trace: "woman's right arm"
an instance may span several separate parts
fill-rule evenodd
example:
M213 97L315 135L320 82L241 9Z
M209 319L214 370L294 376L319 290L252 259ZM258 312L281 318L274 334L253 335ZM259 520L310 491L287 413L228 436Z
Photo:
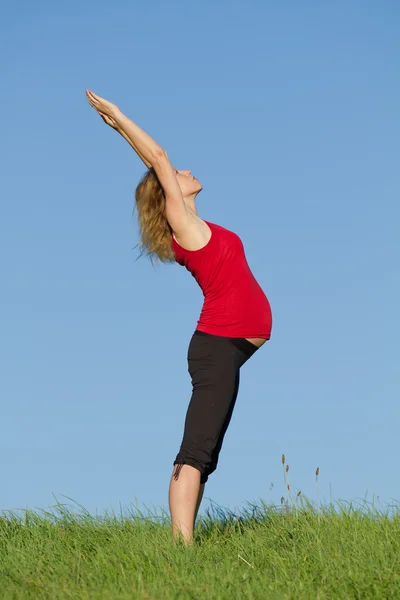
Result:
M130 142L132 146L146 165L153 166L156 160L156 157L163 149L143 130L118 109L115 109L112 116L117 126L118 130L125 139Z
M139 157L143 162L146 166L147 168L151 168L152 166L150 162L140 153L138 149L132 141L127 135L126 133L117 127L115 127L116 131L122 136L135 151Z
M190 216L183 198L181 190L176 177L176 172L170 162L166 151L143 130L126 116L119 109L114 112L113 117L121 134L135 150L146 165L154 168L164 192L166 200L166 217L172 229L178 236L186 230L190 220Z

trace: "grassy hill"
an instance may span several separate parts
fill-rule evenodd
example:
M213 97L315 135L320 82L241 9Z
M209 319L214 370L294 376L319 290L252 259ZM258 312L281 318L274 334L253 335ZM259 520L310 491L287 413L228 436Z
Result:
M323 599L338 598L349 599L400 598L400 515L397 509L384 512L368 507L333 505L316 508L305 500L290 505L269 506L261 501L259 505L250 505L238 515L221 509L210 511L200 518L196 527L194 544L188 547L173 544L168 515L136 514L92 516L84 510L77 514L59 503L52 512L25 511L22 516L6 512L0 520L0 598L17 600L30 598L51 599L193 599Z

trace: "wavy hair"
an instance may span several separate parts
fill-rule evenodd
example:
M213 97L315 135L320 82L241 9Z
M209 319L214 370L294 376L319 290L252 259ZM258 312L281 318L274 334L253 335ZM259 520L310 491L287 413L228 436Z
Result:
M138 244L141 248L141 252L139 258L145 253L150 259L153 264L153 259L162 263L176 262L171 246L172 230L166 218L166 201L164 191L153 168L149 168L140 181L135 192L136 209L138 214L138 221L140 232L140 240Z

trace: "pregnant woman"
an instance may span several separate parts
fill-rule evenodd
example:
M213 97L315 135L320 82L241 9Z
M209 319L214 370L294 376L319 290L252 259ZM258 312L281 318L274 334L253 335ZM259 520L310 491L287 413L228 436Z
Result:
M216 469L224 437L230 421L238 393L240 368L270 338L272 325L271 309L268 299L249 268L241 239L233 232L199 217L195 204L196 196L202 189L201 183L187 170L178 170L172 166L165 150L110 102L87 90L86 95L89 102L107 124L120 133L136 152L148 169L136 188L136 203L142 246L149 256L164 262L176 261L190 272L200 286L204 296L203 308L188 348L188 369L191 377L193 390L186 416L182 442L174 462L169 488L169 505L171 514L173 539L182 538L185 544L192 544L194 525L207 479Z

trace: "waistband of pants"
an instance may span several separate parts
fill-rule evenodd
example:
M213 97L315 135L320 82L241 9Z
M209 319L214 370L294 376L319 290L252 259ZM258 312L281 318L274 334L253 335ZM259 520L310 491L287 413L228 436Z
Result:
M201 331L195 329L194 335L205 336L212 338L222 339L230 342L238 348L243 351L247 354L252 354L259 349L256 345L249 341L245 338L235 338L224 336L220 336Z

